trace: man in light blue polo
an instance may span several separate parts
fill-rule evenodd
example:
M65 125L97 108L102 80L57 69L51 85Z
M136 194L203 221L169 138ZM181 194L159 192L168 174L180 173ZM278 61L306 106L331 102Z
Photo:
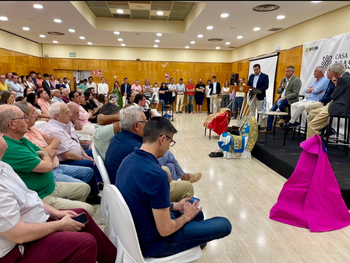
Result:
M297 121L297 120L304 110L306 105L317 102L322 98L327 88L328 84L328 80L326 76L324 75L326 70L325 67L320 65L315 68L314 72L314 76L316 79L311 85L310 87L306 87L305 89L305 93L307 93L307 98L306 98L301 101L296 102L292 104L291 105L291 120L287 123L287 127L296 127L300 125Z

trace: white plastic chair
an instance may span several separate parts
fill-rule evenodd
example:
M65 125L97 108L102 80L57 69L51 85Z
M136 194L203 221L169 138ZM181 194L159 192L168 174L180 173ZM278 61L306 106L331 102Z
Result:
M142 255L134 223L129 209L123 197L118 189L113 185L108 185L103 189L106 194L108 215L106 227L104 231L111 241L117 248L117 256L116 263L165 263L186 263L197 262L198 259L202 257L202 252L199 246L171 256L160 258L144 258Z

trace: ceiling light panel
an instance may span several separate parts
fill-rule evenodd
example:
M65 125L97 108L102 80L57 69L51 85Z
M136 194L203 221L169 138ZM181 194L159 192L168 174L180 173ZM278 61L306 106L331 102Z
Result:
M207 30L212 30L213 28L213 26L207 26Z
M61 23L63 21L59 19L54 19L54 22L59 23Z
M221 18L226 18L230 15L227 13L223 13L222 15L221 13Z
M161 35L162 37L162 33L157 33L156 35L160 37Z
M8 17L4 16L0 16L0 21L8 21Z
M260 29L260 27L257 27L253 28L253 31L259 31Z
M86 38L83 36L78 37L83 40Z
M76 32L75 31L74 29L69 29L68 31L72 33Z
M203 36L204 35L200 34L196 36L199 38L203 38Z
M44 7L40 4L34 4L33 7L37 9L41 9Z
M29 31L31 29L28 27L23 27L22 29L25 31Z
M279 20L286 18L285 17L284 15L280 15L275 18Z

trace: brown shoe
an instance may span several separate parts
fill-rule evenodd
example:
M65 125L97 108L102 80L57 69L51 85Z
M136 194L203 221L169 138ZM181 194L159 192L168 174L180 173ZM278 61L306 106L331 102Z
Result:
M280 119L277 123L277 124L281 124L285 123L285 119Z
M193 183L194 183L200 180L202 176L202 174L200 173L189 173L190 177L187 181Z
M269 133L273 133L273 131L272 130L268 130L264 129L265 130L260 130L261 133L267 133L265 132Z

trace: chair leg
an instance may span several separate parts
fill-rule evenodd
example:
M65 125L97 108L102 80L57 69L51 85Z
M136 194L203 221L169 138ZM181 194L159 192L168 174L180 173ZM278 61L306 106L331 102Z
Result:
M331 133L333 118L331 115L330 118L328 126L326 133L326 137L325 146L327 149L329 138L329 137ZM337 133L338 135L338 132Z
M211 129L209 129L209 139L211 139Z
M206 130L207 130L205 126L204 130L205 128L204 133L205 138L206 136Z
M336 141L336 149L337 147L339 135L340 125L340 119L338 116L337 126Z
M346 156L348 156L349 141L350 133L350 119L346 119L348 120L347 127L347 131L346 146ZM345 128L346 130L346 127Z

